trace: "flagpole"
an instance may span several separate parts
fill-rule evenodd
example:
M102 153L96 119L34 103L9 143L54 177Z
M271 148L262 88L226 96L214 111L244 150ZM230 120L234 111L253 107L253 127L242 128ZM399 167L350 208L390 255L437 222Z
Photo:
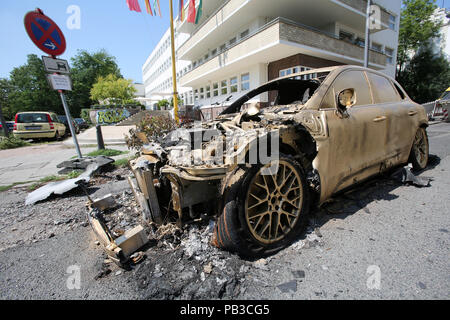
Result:
M170 0L170 18L171 40L172 62L173 89L173 93L174 111L174 115L176 123L179 124L178 107L178 99L177 84L176 69L175 48L174 32L173 17L173 2L174 1Z

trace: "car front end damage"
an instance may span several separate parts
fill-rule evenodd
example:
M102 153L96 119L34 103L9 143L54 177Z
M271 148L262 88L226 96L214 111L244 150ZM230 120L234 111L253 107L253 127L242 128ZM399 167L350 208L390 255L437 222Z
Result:
M305 109L303 105L285 105L267 108L262 112L254 112L250 110L240 113L220 116L216 121L195 125L172 132L158 143L154 142L143 146L140 157L130 162L134 178L129 177L130 185L146 219L159 225L175 221L179 225L200 218L205 214L219 216L223 208L226 190L233 181L236 170L240 167L249 167L257 163L270 163L277 160L280 153L290 154L298 159L307 170L310 186L316 193L320 193L320 180L311 163L317 154L317 147L313 135L320 136L324 130L321 119L317 112Z

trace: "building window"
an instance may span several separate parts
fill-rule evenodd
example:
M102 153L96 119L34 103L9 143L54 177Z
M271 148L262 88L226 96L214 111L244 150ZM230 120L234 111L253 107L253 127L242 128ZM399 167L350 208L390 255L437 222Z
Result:
M381 53L382 51L382 46L381 44L373 43L372 44L371 49L373 50Z
M200 88L200 100L203 100L204 98L204 88L202 88L204 87Z
M217 49L213 49L211 53L211 56L215 56L217 53Z
M221 80L221 95L226 95L228 92L227 84L227 80L223 80L222 82Z
M215 97L219 96L218 83L214 83L213 86L213 96Z
M236 37L233 38L229 40L229 45L231 46L235 44L236 42Z
M358 37L357 37L355 41L355 44L359 46L364 47L365 45L365 39Z
M295 66L295 67L284 69L279 71L280 78L281 77L286 76L288 75L306 71L311 70L311 68L302 66ZM317 77L317 74L315 73L313 74L309 74L300 76L296 76L295 79L300 80L305 80L312 79Z
M390 29L395 31L396 23L396 16L392 15L390 15L389 18L389 27Z
M241 75L241 91L245 91L250 89L250 77L249 73L246 73Z
M232 77L230 80L230 93L233 93L238 92L238 78L236 77Z
M194 94L194 101L198 101L199 97L198 93L198 89L195 89Z
M394 50L390 48L386 47L385 49L385 53L387 57L387 63L392 64L393 64L394 60Z
M206 98L208 98L208 100L211 96L211 88L208 84L208 86L206 86Z
M226 44L224 44L220 46L220 52L224 52L226 49Z
M248 29L244 31L240 34L240 37L241 39L244 38L249 35L249 30Z

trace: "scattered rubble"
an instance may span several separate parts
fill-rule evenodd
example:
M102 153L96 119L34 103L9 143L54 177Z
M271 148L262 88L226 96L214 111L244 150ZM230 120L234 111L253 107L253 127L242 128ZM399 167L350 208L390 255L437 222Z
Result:
M413 174L410 166L407 166L400 169L399 169L392 174L392 178L404 184L410 184L419 187L429 187L431 182L434 179L427 177L423 177Z
M61 195L79 186L80 184L89 182L93 174L102 168L114 162L114 160L110 158L101 156L93 158L78 159L61 163L56 167L63 167L71 169L70 172L75 168L85 168L85 170L79 177L56 182L49 183L29 194L25 202L26 205L32 205L39 201L45 200L53 194Z
M277 287L282 293L295 292L297 291L297 281L295 280L294 280L278 285Z

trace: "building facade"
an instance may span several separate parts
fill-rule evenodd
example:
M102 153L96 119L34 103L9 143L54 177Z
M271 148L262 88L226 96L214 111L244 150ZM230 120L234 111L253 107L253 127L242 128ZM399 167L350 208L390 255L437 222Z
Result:
M433 39L432 42L436 54L442 52L449 61L450 57L450 13L447 9L443 8L437 8L431 18L435 21L441 22L442 26L440 31L440 37Z
M203 2L203 14L198 24L192 24L185 21L179 22L176 27L177 40L177 71L180 97L183 103L209 109L213 106L226 106L247 92L272 79L293 73L314 68L345 64L363 65L364 53L364 44L367 2L363 0L208 0ZM401 0L375 0L374 16L379 18L371 32L370 67L394 77L397 52ZM271 97L266 93L254 98L251 102L271 103ZM154 86L160 83L149 78L147 92L151 93ZM150 69L158 66L147 63L152 60L153 52L146 63Z

